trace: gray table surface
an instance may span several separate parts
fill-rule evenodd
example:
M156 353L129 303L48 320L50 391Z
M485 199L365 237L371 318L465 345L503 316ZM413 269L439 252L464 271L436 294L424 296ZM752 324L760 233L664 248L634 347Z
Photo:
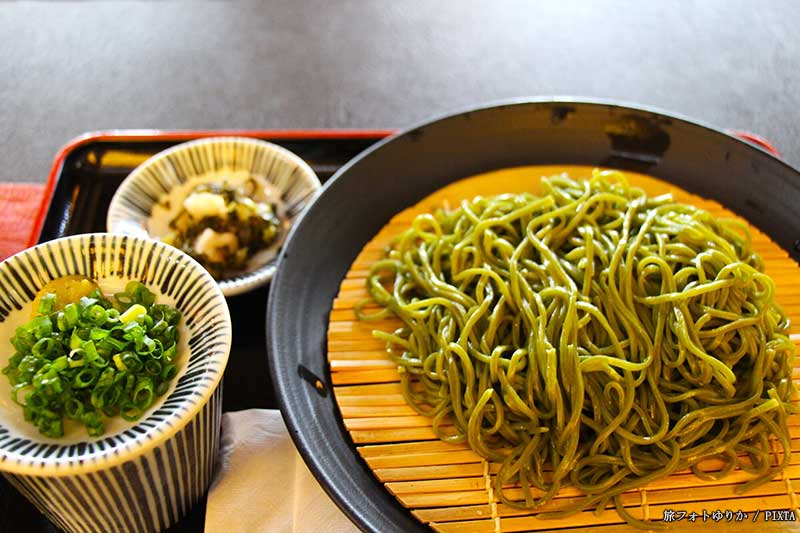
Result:
M401 128L437 114L490 100L539 95L579 95L642 103L685 114L722 127L752 130L772 140L792 165L800 167L800 30L800 2L723 0L646 3L637 1L550 2L516 1L317 1L151 3L48 2L0 3L0 181L44 181L55 151L72 137L89 130L117 128Z

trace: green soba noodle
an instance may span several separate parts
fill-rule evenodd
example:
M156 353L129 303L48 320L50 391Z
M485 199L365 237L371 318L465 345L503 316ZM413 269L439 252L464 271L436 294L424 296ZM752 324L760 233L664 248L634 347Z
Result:
M752 251L748 229L737 221L717 219L708 212L673 201L670 195L649 198L643 190L629 186L621 173L596 171L590 180L573 180L564 175L542 179L543 195L521 194L474 198L454 210L418 215L409 229L396 238L373 268L367 282L371 298L384 309L369 315L361 302L356 313L363 319L400 318L404 326L394 331L374 331L399 369L405 398L414 410L432 418L433 431L446 442L465 442L485 459L502 463L494 487L500 501L512 507L535 510L550 501L562 487L575 486L584 496L561 507L550 505L541 517L560 517L588 508L604 509L612 500L621 516L634 525L654 527L631 516L624 508L619 494L688 467L702 480L720 479L738 466L753 476L738 488L745 491L772 478L790 463L787 415L796 411L791 404L794 347L788 336L788 319L774 301L774 283L763 271L762 259ZM703 471L698 463L713 458L725 465L718 471ZM525 499L511 499L502 486L512 483L521 488ZM781 464L773 464L770 439L784 451Z

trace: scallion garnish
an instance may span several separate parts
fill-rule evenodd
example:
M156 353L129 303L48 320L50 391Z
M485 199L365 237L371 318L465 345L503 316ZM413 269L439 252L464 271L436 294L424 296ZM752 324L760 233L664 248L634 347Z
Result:
M127 284L124 292L115 294L110 301L97 290L75 302L67 302L59 311L55 293L39 298L38 315L17 329L11 343L15 350L3 372L12 384L12 400L22 406L25 419L35 425L43 435L55 438L63 436L65 417L82 423L91 437L104 434L104 416L120 416L128 421L134 421L150 408L157 397L165 394L178 369L172 362L177 354L180 312L165 304L155 304L155 295L139 282L133 281Z

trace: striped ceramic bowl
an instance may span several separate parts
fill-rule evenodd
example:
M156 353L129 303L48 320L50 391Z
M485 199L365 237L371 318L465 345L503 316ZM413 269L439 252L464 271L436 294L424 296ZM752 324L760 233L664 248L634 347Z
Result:
M203 182L240 181L256 175L263 180L281 206L283 225L273 246L259 254L243 272L237 273L218 281L224 295L229 296L249 291L270 281L276 269L277 253L292 223L315 196L320 187L320 183L313 169L295 154L277 145L256 139L235 137L220 137L201 139L180 144L159 153L145 161L124 180L112 198L107 215L107 230L111 233L121 233L145 237L159 238L169 231L169 223L192 186ZM164 199L170 200L171 208L166 210L161 208Z
M0 469L5 477L57 526L67 531L157 531L168 527L182 517L204 493L210 481L219 440L222 397L222 377L231 347L231 321L226 301L215 281L196 261L172 247L153 240L123 235L87 234L50 241L24 251L0 263L0 347L0 366L5 367L14 350L10 342L16 328L29 320L34 294L48 281L66 275L79 274L96 280L105 294L121 290L129 280L139 280L157 295L157 302L170 304L181 310L179 372L167 393L136 422L108 421L104 436L88 437L83 427L56 440L42 436L34 426L24 421L20 407L11 401L11 387L5 376L0 376Z

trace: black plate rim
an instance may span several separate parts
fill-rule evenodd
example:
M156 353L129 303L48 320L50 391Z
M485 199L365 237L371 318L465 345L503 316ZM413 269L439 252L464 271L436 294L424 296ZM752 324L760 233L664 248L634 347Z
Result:
M285 259L296 244L294 237L301 230L308 215L321 197L355 166L377 151L398 140L436 123L472 113L523 105L545 104L550 105L573 104L612 108L637 113L648 113L658 117L681 122L685 125L700 128L714 134L721 135L769 158L800 178L798 170L762 147L744 140L721 128L685 115L653 106L611 99L571 96L544 96L540 97L524 97L491 101L459 108L420 121L372 145L345 164L324 184L317 198L293 225L280 255L276 273L272 283L273 291L277 287L281 287L286 276ZM327 475L321 458L315 454L315 444L303 435L302 413L290 402L287 391L293 384L283 378L292 374L282 369L282 359L268 356L270 371L282 417L293 440L305 463L325 491L346 515L362 530L379 531L371 521L357 511L354 505ZM278 299L272 296L267 303L266 327L267 355L276 353L280 350L274 333L281 319ZM416 522L422 529L426 529L422 522Z

